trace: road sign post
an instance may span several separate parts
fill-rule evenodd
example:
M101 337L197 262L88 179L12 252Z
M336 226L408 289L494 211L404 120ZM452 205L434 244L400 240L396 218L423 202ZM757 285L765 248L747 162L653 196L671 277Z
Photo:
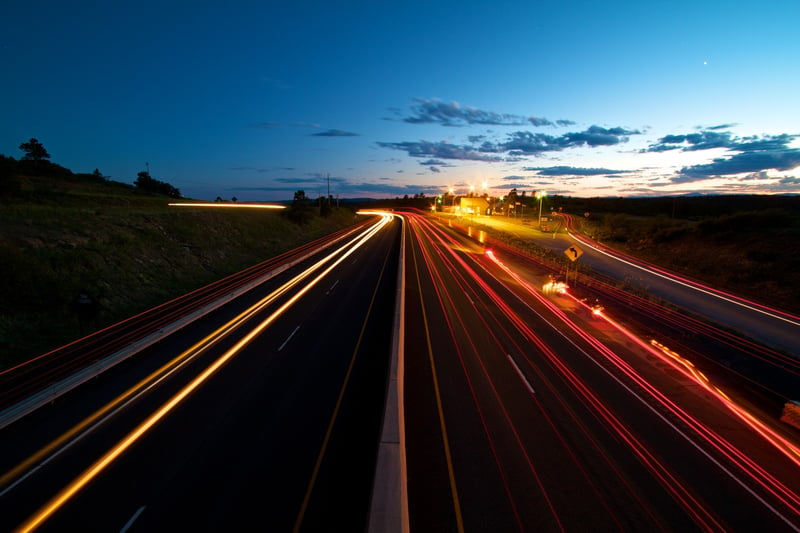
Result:
M569 246L565 251L564 249L564 254L573 262L577 260L584 253L578 246L573 244Z

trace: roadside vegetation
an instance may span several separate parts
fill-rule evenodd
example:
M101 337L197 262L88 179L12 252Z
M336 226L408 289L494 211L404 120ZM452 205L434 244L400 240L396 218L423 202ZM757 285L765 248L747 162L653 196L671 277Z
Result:
M19 146L25 155L18 160L0 154L0 274L4 282L0 287L0 369L42 353L353 223L355 204L339 208L331 198L313 201L300 189L283 213L261 210L223 210L167 207L169 202L181 197L180 190L141 171L134 185L115 182L98 171L80 175L49 161L50 155L35 138ZM800 314L800 196L721 196L666 198L572 198L547 196L543 212L562 211L574 215L584 233L604 243L687 276L785 310ZM413 206L428 211L435 200L422 195L370 203L375 207ZM533 214L537 199L521 195L519 199ZM533 247L532 253L554 254Z
M44 160L24 162L1 156L0 193L0 275L4 281L0 288L0 369L49 350L348 225L354 222L353 210L328 207L324 217L305 200L290 217L277 211L185 208L168 207L178 189L156 184L159 192L111 181L99 174L77 174ZM91 297L92 306L78 305L82 295Z
M653 215L618 212L594 213L582 221L583 232L603 243L676 272L717 287L790 312L800 313L800 197L730 198L727 208L713 208L721 199L717 198L708 199L709 206L705 211L675 217L662 213ZM762 205L761 209L753 209L753 203Z

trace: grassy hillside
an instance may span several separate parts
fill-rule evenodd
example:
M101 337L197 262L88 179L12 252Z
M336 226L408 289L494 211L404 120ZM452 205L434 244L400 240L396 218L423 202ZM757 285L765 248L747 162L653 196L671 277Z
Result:
M775 199L780 206L754 210L742 204L741 210L718 215L701 215L685 218L672 218L663 214L656 216L635 216L622 213L607 213L592 217L583 223L584 231L605 243L672 270L769 305L800 314L800 202L800 198Z
M0 368L59 346L93 330L101 328L352 223L353 211L335 209L329 218L312 217L305 225L297 225L278 212L261 210L223 210L168 207L169 198L145 195L125 185L76 175L51 178L18 176L13 193L0 198L0 274L4 282L0 287ZM99 312L92 321L79 321L75 303L79 293L86 291L99 305Z

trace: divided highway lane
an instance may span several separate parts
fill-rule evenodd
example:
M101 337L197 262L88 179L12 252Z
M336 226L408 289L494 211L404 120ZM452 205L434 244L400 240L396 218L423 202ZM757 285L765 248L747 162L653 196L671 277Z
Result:
M0 438L0 529L135 531L172 530L315 530L334 523L348 531L366 527L391 349L393 304L396 288L400 224L387 219L374 225L376 232L344 246L338 254L295 283L286 282L309 267L309 261L288 273L262 293L263 306L256 306L230 334L208 335L213 327L203 328L201 337L169 339L66 398L2 430ZM22 450L30 454L54 437L50 424L62 417L73 422L79 419L71 409L87 413L108 401L109 390L118 394L145 373L138 365L154 367L189 351L194 355L134 397L91 433L80 432L18 471L13 471ZM220 318L208 317L207 327L243 312L226 305ZM105 395L97 405L92 395L97 392Z
M411 530L461 531L640 530L800 530L800 453L792 442L770 443L717 396L666 365L652 365L654 353L622 336L574 301L575 312L564 312L479 247L438 227L424 217L411 215L407 242L405 398L409 509Z

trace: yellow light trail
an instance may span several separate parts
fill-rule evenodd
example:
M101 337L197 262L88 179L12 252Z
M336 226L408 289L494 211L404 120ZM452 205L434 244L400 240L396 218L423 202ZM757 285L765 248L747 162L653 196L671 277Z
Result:
M15 531L22 532L30 532L37 528L129 448L186 398L263 331L336 267L382 229L393 217L385 215L381 221L363 234L346 252L263 321L246 335L176 394L165 404L151 415L91 466L57 494Z
M19 483L24 477L18 479L22 473L38 463L42 465L46 463L43 459L85 430L90 431L95 428L88 428L96 423L95 427L102 423L102 418L125 407L127 401L166 378L174 371L224 338L297 284L331 260L344 249L346 245L332 252L220 327L161 367L63 434L24 460L0 477L0 488L6 487L0 495L15 485L6 486L16 479ZM365 230L360 239L370 231Z
M202 207L225 208L244 208L267 209L285 209L287 206L275 204L265 204L243 203L204 203L199 202L195 203L169 203L168 206L181 207Z

